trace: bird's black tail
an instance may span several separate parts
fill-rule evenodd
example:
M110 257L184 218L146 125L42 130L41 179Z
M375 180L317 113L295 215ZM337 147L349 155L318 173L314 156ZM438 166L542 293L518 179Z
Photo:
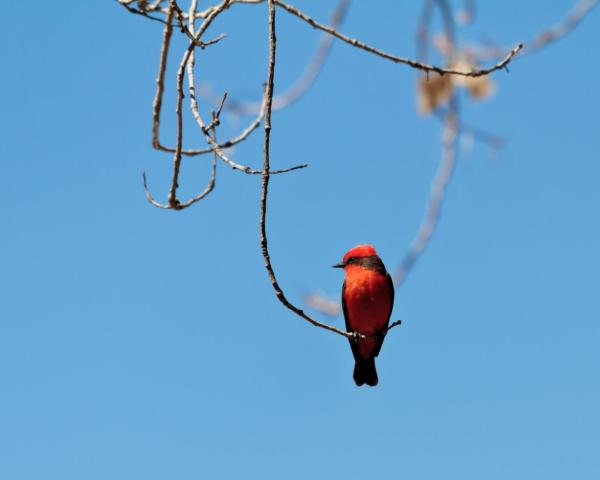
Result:
M367 359L357 359L355 365L354 369L353 378L357 386L362 386L364 383L370 386L374 386L378 384L378 378L375 363L374 357Z

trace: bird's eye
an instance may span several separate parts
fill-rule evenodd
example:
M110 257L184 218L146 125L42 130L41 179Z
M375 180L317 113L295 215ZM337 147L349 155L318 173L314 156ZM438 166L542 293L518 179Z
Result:
M348 261L348 263L352 263L355 262L356 258L357 257L350 257Z

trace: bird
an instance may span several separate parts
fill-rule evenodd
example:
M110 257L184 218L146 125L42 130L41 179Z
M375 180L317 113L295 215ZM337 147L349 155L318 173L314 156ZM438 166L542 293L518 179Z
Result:
M342 288L342 304L346 327L346 331L362 335L367 338L349 338L351 348L355 361L353 376L354 381L357 386L367 385L374 386L378 384L378 377L376 369L375 360L381 349L389 323L394 301L394 287L393 282L384 265L372 244L360 244L346 252L341 263L332 266L336 268L343 268L345 272L345 278Z

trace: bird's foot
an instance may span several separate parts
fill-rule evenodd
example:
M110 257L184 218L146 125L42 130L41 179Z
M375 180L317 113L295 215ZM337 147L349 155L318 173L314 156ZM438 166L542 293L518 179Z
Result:
M359 340L364 338L364 335L363 335L358 332L350 332L350 339L355 342L358 342Z

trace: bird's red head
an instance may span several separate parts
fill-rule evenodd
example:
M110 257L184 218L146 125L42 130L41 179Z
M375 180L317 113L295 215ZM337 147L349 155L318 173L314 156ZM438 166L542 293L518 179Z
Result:
M362 244L352 248L343 256L343 261L339 264L333 266L339 268L344 268L349 265L358 260L363 258L377 256L377 253L373 245L367 244Z
M363 244L354 247L347 252L343 257L343 261L346 262L352 257L356 258L360 258L377 255L376 251L373 245L367 244Z

